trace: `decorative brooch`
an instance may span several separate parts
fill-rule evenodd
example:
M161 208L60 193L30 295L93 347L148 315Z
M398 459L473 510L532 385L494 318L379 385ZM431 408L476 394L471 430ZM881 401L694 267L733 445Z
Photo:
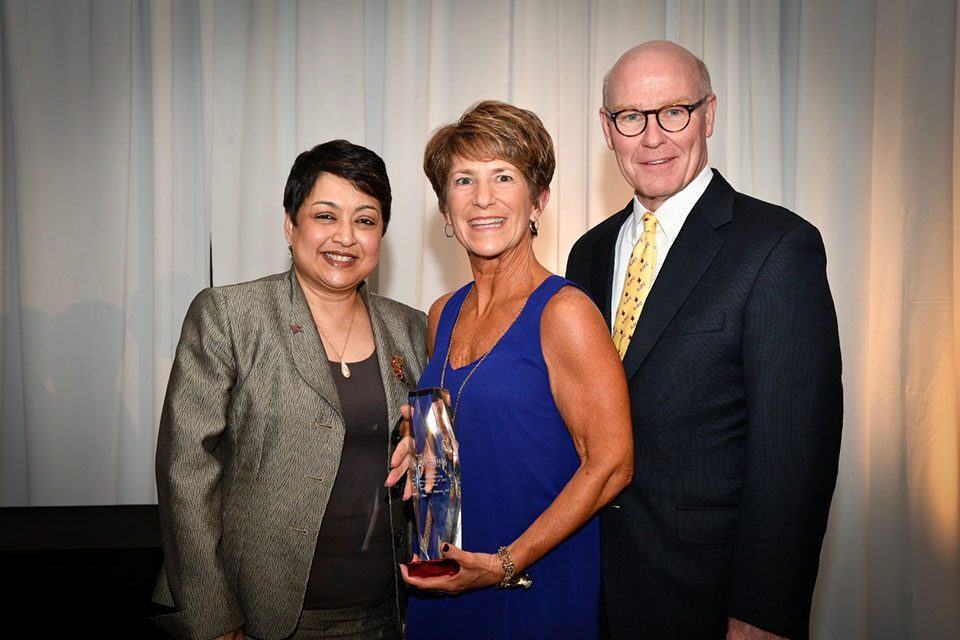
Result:
M394 376L400 380L409 388L409 385L405 377L403 367L405 363L405 358L401 355L395 355L390 358Z
M293 332L294 333L298 333L302 331L302 325L298 323L299 324L291 324L290 327Z

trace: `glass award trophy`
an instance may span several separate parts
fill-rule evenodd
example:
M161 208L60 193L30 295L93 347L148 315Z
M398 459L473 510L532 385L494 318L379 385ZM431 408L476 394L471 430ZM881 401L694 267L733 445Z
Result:
M460 569L456 561L443 558L440 550L445 542L461 547L461 500L458 444L453 429L448 391L440 388L426 388L411 392L409 398L412 414L412 429L416 447L415 458L408 470L414 492L413 501L420 561L408 563L409 574L416 577L429 577L455 574Z

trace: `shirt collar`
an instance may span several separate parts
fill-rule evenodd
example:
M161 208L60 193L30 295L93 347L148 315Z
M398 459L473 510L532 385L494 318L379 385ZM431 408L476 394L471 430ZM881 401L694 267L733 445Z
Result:
M668 244L673 242L683 225L688 214L705 191L713 176L710 166L706 165L696 177L683 189L666 200L655 212L659 226L665 235ZM643 213L647 210L634 194L633 211L633 219L635 227L635 237L639 238L643 232Z

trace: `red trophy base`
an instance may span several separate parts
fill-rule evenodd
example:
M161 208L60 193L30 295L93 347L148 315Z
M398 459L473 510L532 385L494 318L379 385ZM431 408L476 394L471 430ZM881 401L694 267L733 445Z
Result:
M420 578L426 578L453 575L457 573L460 568L457 562L452 559L438 559L440 560L417 561L413 561L406 563L408 568L408 574L413 577Z

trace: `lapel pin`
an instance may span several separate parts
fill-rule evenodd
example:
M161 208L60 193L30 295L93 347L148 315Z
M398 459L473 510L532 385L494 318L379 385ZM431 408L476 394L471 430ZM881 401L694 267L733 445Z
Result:
M395 355L390 358L394 376L400 380L409 387L403 369L405 361L404 357L401 355Z
M295 333L298 333L302 331L302 325L300 324L291 324L290 326L291 330Z

